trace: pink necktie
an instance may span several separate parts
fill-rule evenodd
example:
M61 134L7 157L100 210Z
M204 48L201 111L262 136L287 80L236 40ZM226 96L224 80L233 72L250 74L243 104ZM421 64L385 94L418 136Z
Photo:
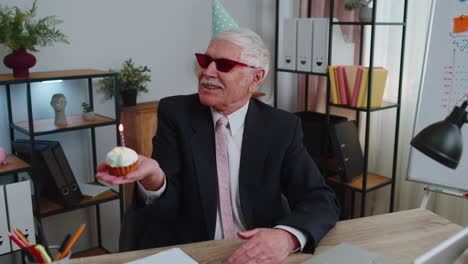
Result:
M233 238L235 237L235 233L231 200L230 179L228 161L228 157L226 137L226 127L228 124L228 118L224 116L217 120L216 127L215 139L216 143L216 158L218 179L219 195L220 210L221 216L221 221L223 232L224 239Z

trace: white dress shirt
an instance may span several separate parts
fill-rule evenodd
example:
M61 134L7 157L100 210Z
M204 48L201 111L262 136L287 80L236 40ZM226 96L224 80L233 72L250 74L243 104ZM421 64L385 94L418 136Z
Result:
M226 138L228 154L231 192L231 197L234 221L235 229L236 232L245 230L243 223L243 218L240 201L239 192L239 173L242 142L244 129L245 119L247 113L249 102L241 108L227 116L229 123L227 129ZM139 196L144 200L146 204L151 204L156 199L160 197L166 188L166 181L164 181L164 185L157 191L151 191L145 190L143 186L138 182ZM287 226L279 225L274 228L279 228L287 231L293 234L299 241L301 251L304 247L306 242L306 236L300 230ZM219 202L216 216L215 239L222 239L223 235L220 216ZM217 112L213 109L211 111L214 125L222 115Z

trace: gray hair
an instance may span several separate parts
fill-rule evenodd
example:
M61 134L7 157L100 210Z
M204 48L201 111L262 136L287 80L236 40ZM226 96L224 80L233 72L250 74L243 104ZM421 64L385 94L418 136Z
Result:
M210 41L219 40L224 40L232 43L237 45L242 49L241 53L240 62L247 64L264 69L265 73L264 77L266 77L269 69L270 57L270 53L268 49L263 41L256 33L249 29L239 28L240 29L235 29L224 31L214 36Z

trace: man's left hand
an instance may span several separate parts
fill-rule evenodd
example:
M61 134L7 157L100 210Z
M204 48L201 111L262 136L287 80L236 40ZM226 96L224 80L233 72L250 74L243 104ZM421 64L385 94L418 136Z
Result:
M282 229L260 228L242 232L238 232L238 236L243 239L248 239L228 258L228 263L232 264L255 263L255 264L262 263L279 263L285 259L286 259L289 254L299 247L299 242L295 236L288 232Z

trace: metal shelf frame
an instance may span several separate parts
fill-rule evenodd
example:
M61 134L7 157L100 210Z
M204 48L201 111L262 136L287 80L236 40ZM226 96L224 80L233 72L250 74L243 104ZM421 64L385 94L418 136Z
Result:
M13 78L8 75L0 75L0 85L4 85L6 89L7 104L10 133L11 149L13 150L13 143L15 139L15 130L28 136L34 150L35 138L37 136L77 130L89 130L90 134L92 154L93 171L96 171L97 165L96 140L95 127L114 125L116 126L116 133L117 145L120 145L120 137L117 128L120 118L119 97L114 95L114 103L115 119L109 118L109 121L64 128L59 128L48 131L35 131L34 126L34 118L32 106L31 84L37 82L59 80L87 79L87 84L89 105L94 108L93 87L92 79L96 78L109 77L114 79L114 94L118 95L117 82L117 73L107 72L92 70L78 70L74 71L68 71L48 72L32 74L30 78ZM98 247L103 248L100 209L100 204L106 202L119 199L119 206L120 216L122 220L124 214L123 191L123 186L119 185L119 191L118 195L106 199L102 199L75 206L71 208L66 208L44 214L40 214L41 210L39 198L41 196L38 184L33 184L35 196L34 201L34 213L36 220L41 227L42 225L42 219L46 217L86 207L95 206L96 214L96 224L98 240ZM26 88L27 118L27 129L19 126L13 121L13 111L11 89L11 84L24 84ZM38 176L34 174L32 168L29 170L31 178L34 183L38 181ZM34 159L35 155L31 155L31 164L35 163ZM94 182L99 182L94 177Z
M330 103L330 81L327 77L326 108L326 135L329 135L330 113L330 106L349 109L356 111L356 119L359 123L360 113L366 113L365 129L363 173L362 188L358 189L347 185L344 183L339 185L352 190L353 207L352 212L354 211L354 206L355 192L361 192L361 208L360 217L365 216L367 192L379 189L390 184L391 188L389 211L393 212L394 206L396 174L397 170L398 148L400 124L402 84L403 80L405 45L407 18L408 0L404 0L403 15L403 21L399 22L381 22L376 21L376 12L379 0L373 0L373 13L371 22L355 22L351 21L337 22L332 19L329 20L328 59L329 66L332 60L333 26L340 25L351 25L361 27L359 55L359 65L363 65L362 56L364 48L364 28L370 28L369 66L369 72L368 85L369 89L367 101L367 107L363 108L354 107ZM383 105L382 107L370 108L372 95L372 71L374 64L375 38L376 28L381 26L392 26L401 27L402 31L401 40L400 67L398 81L398 91L397 102ZM388 183L371 188L367 188L368 167L370 136L371 113L388 109L395 109L396 113L396 118L391 179ZM280 0L276 0L275 49L276 54L274 62L275 69L274 86L274 106L277 107L278 103L278 72L285 72L306 74L305 79L306 84L305 91L305 111L308 111L308 101L309 75L328 76L328 73L324 74L320 73L308 72L286 70L278 68L279 24ZM335 0L330 0L329 18L333 18L335 13ZM308 0L308 17L311 17L310 7L312 4L313 0ZM325 140L325 149L327 149L327 140Z

